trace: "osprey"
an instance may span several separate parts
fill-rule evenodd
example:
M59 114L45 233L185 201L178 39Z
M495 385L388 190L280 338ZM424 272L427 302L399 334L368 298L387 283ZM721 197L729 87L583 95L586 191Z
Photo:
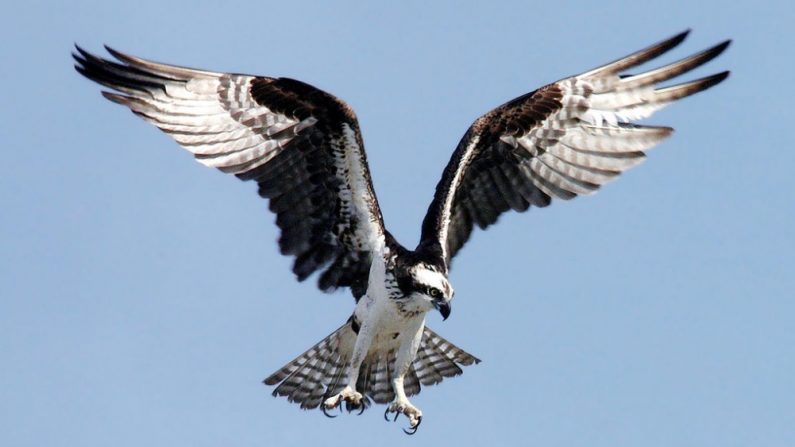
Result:
M106 48L118 62L102 59L77 47L75 69L86 77L117 92L102 91L105 98L122 105L171 136L202 164L257 183L259 192L276 216L281 254L295 256L293 271L300 281L319 271L318 287L325 292L348 287L356 301L352 315L340 328L266 379L266 385L277 385L273 393L305 408L363 410L372 402L389 404L384 415L407 416L410 434L416 432L423 413L407 400L422 387L462 373L460 368L480 361L424 326L427 312L436 308L445 320L450 314L454 290L448 279L452 259L469 238L475 226L484 229L495 223L502 212L548 206L554 198L566 200L591 193L644 159L644 152L671 134L673 128L633 124L673 102L716 85L728 77L729 71L666 87L657 86L713 59L727 48L729 40L682 60L632 76L624 71L651 60L682 43L689 30L633 54L581 74L568 77L511 100L475 120L461 140L442 175L422 225L421 239L414 250L404 247L386 230L373 187L357 118L346 102L298 80L206 71L156 63Z

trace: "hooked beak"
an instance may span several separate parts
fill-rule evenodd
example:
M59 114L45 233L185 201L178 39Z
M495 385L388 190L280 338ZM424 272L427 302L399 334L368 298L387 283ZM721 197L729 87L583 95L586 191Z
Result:
M445 321L449 317L451 310L450 302L446 300L438 300L434 302L434 307L439 311Z

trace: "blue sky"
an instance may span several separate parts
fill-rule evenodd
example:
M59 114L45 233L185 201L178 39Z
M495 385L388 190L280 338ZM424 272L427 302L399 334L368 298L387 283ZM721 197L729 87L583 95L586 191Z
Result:
M381 7L374 3L235 2L139 2L14 3L5 7L0 102L3 162L0 166L0 445L189 446L394 445L514 444L548 446L795 446L795 304L793 300L794 140L788 124L793 99L787 83L793 70L790 24L795 9L790 2L672 2L650 6L639 2L508 3L410 2ZM729 38L736 40L726 53L690 77L731 69L734 74L721 86L671 106L649 120L678 130L641 165L592 197L503 217L496 227L477 233L457 258L450 278L457 292L454 313L447 322L431 314L428 325L484 361L459 377L425 390L413 400L426 414L420 432L412 439L381 418L383 408L330 420L272 397L260 380L340 325L350 313L353 301L346 292L325 296L310 282L298 284L289 271L290 259L277 255L274 219L254 187L200 166L163 134L98 95L99 88L74 73L69 55L73 41L98 52L103 42L146 58L202 68L298 78L343 97L358 112L375 185L388 227L405 244L413 247L436 181L457 142L472 120L500 103L562 77L589 69L690 27L695 31L664 63Z

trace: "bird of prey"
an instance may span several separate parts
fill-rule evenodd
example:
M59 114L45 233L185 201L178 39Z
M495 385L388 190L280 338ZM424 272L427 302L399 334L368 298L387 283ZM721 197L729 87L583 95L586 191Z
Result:
M276 386L273 393L308 409L320 407L324 413L337 407L363 410L372 402L387 404L385 415L407 416L410 434L417 431L423 413L408 400L422 388L462 373L461 367L478 363L478 359L439 336L425 325L426 312L437 309L445 320L450 314L454 290L448 279L452 259L469 238L475 226L485 230L505 211L547 206L555 199L567 200L592 193L644 159L644 152L670 135L673 128L635 124L673 102L712 87L727 78L728 71L662 88L658 85L702 65L726 50L730 40L670 64L631 76L625 71L656 58L683 42L687 31L600 67L562 79L511 100L476 119L463 136L443 173L422 224L420 241L413 250L400 244L386 229L371 180L359 125L351 107L333 95L298 80L198 70L153 62L106 48L117 61L105 60L78 47L73 55L78 73L112 90L101 93L167 133L203 164L257 183L259 195L268 200L281 234L278 242L281 253L295 257L293 271L300 281L319 271L318 287L325 292L348 287L356 301L353 313L341 327L263 381Z

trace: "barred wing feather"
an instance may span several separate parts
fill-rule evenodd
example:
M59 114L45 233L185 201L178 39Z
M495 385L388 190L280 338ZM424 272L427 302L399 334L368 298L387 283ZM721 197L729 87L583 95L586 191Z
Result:
M258 183L260 196L268 199L281 233L279 243L282 254L295 256L294 272L301 281L320 269L319 287L326 291L349 286L357 299L365 292L374 245L384 233L381 213L373 190L357 119L352 111L344 102L310 85L295 80L213 72L151 62L106 48L118 61L105 60L78 47L74 55L77 72L115 91L102 93L106 98L122 105L169 135L203 164Z
M634 124L671 103L716 85L728 76L728 71L664 88L656 85L696 68L718 56L729 45L728 41L676 62L636 75L625 75L623 71L646 62L668 51L682 42L688 31L583 74L566 78L515 99L493 110L475 121L460 142L443 174L423 223L420 249L434 257L447 269L452 259L469 238L474 226L485 228L493 224L502 213L512 209L521 212L532 206L545 207L554 199L567 200L592 193L644 159L646 151L670 135L673 128Z

